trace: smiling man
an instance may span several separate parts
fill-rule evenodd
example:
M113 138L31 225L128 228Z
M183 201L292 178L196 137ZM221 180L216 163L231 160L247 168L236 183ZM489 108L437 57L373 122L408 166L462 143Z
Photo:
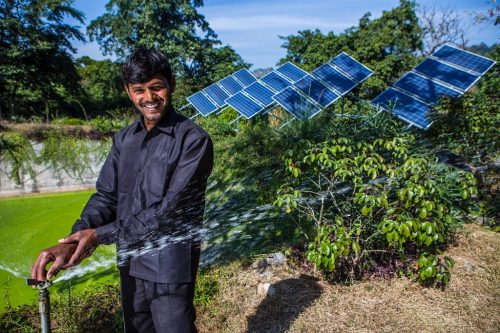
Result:
M147 49L139 49L132 54L123 66L122 74L127 94L141 114L140 119L113 136L113 145L97 181L96 192L92 195L72 229L71 235L59 241L58 245L42 251L32 268L32 278L42 281L49 279L59 270L75 266L92 253L99 244L117 244L117 251L125 327L125 332L195 332L195 313L193 305L194 287L200 253L199 232L203 218L206 186L213 164L213 149L211 140L206 132L187 118L176 113L171 105L172 95L175 89L175 80L166 57L158 51ZM54 263L47 272L46 267L50 261Z

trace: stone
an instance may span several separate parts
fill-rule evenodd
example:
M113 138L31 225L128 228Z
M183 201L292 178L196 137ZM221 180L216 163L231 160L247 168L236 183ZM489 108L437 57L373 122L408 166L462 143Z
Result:
M258 287L257 288L257 294L260 296L267 296L272 297L276 295L276 287L269 283L259 283Z

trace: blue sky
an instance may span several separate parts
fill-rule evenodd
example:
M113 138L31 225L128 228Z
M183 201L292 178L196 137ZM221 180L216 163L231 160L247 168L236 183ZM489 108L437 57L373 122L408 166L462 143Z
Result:
M383 10L388 10L398 5L398 0L247 0L204 0L204 7L199 9L224 45L229 44L248 62L253 64L252 69L274 66L278 60L285 55L285 50L281 46L283 42L279 37L295 34L300 30L319 28L323 32L332 31L337 34L349 27L356 25L360 17L367 12L371 12L373 18L379 17ZM492 7L491 1L485 0L422 0L417 2L422 6L454 9L463 17L464 25L469 25L471 21L471 14L475 12L485 12ZM499 41L500 27L491 24L474 25L470 28L467 37L469 45L484 42L491 44ZM93 19L104 13L106 1L75 0L74 6L85 14L87 24ZM97 59L104 58L96 43L90 43L84 44L75 42L78 52L75 56L87 55Z

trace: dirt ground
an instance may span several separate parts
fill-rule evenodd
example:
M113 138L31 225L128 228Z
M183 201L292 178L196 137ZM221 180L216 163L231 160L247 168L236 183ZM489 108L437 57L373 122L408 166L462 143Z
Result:
M449 286L444 290L422 287L406 278L372 279L361 281L349 286L329 284L315 277L285 265L272 269L262 276L256 270L237 263L225 268L219 276L219 291L215 299L206 306L198 309L197 326L201 332L387 332L500 332L500 264L497 255L500 245L500 234L476 225L466 225L459 237L457 243L445 252L456 261ZM266 292L266 283L270 284L269 291Z

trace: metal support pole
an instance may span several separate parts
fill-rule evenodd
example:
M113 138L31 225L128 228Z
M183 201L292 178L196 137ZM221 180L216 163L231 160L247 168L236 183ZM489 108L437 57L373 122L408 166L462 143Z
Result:
M189 118L190 119L192 120L193 119L200 115L198 112L196 114Z
M342 101L342 114L346 113L344 111L344 103L345 105L344 100L344 96L341 97Z
M42 333L51 333L50 320L50 300L48 288L53 283L50 281L38 281L34 279L27 279L26 281L27 285L35 285L39 290L39 295L38 299L39 305L39 312L41 321L41 325Z

